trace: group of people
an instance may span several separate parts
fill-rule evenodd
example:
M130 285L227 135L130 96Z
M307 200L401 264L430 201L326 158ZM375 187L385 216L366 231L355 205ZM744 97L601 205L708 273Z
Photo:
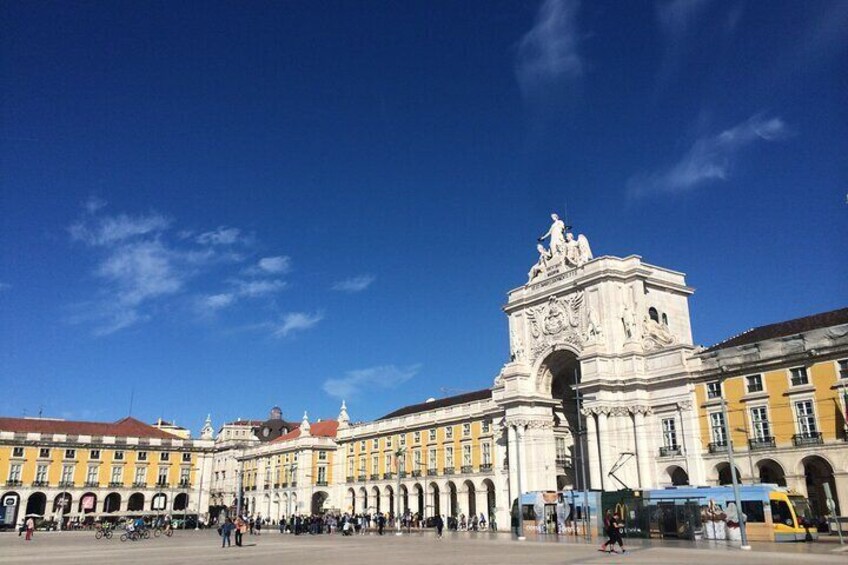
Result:
M247 516L238 516L234 519L226 517L223 522L219 524L217 530L222 539L222 548L232 546L232 537L235 537L235 545L239 547L243 546L243 537L245 534L256 535L261 535L261 530L264 521L260 518L255 518Z

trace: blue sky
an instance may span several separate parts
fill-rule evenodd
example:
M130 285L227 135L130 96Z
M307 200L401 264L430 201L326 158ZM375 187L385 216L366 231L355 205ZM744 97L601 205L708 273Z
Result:
M508 355L506 320L500 308L536 259L535 240L556 210L590 239L595 254L642 255L646 261L685 272L696 293L690 302L695 342L708 345L749 327L844 306L848 300L846 197L848 186L848 2L586 2L547 0L543 2L240 2L185 3L5 2L0 9L0 210L0 374L4 413L109 420L125 416L134 389L134 415L149 420L162 416L199 430L203 418L263 417L277 403L288 418L336 416L343 395L354 419L371 419L406 403L489 386Z

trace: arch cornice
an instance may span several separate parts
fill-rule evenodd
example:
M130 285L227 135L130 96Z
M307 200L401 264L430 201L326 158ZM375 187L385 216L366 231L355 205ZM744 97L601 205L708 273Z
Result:
M572 343L562 342L556 342L548 345L538 353L532 365L531 373L533 380L536 392L544 395L547 397L551 397L552 374L548 371L543 370L546 361L553 353L560 352L567 352L573 354L578 363L581 361L581 349Z

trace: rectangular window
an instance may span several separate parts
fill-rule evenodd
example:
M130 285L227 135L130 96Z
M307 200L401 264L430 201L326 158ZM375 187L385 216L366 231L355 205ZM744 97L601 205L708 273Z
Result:
M90 450L90 459L94 459L96 460L100 459L100 450L98 449L92 449L94 450Z
M428 465L430 469L437 469L437 451L435 448L431 448L428 453Z
M386 453L385 458L385 464L386 472L390 472L394 470L393 458L391 453Z
M482 465L491 465L492 460L491 453L491 444L487 442L482 444ZM559 449L556 456L559 458Z
M98 480L99 470L99 466L95 465L90 465L87 470L86 479L86 483L90 485L96 484L100 481Z
M353 454L354 452L354 446L353 442L352 442L348 444L348 452L349 454Z
M840 379L848 379L848 359L838 360L838 370Z
M463 437L470 437L471 433L471 424L469 423L464 423L462 429Z
M137 459L140 461L147 461L148 459L148 452L144 451L139 451L137 454Z
M115 451L114 454L114 460L124 460L124 452L122 451Z
M421 432L416 430L413 434L413 440L415 444L419 444L421 441Z
M445 467L451 470L454 466L454 449L451 445L445 448Z
M122 483L123 466L113 466L111 469L111 474L110 483Z
M21 476L22 464L15 463L10 466L10 468L8 480L18 482L16 481L21 481Z
M184 487L190 485L190 468L180 468L180 485ZM270 468L267 468L265 476L265 482L266 484L270 483Z
M135 470L135 477L134 482L139 485L146 484L147 478L146 476L147 472L147 466L138 466Z
M63 465L61 478L61 482L67 484L73 482L74 469L74 465Z
M421 450L416 449L413 454L413 464L414 462L413 470L420 470L422 466L422 455Z
M428 432L428 437L429 441L436 441L436 430L434 429L430 429Z
M13 447L13 457L23 457L24 455L24 448L22 447Z
M365 452L366 450L366 442L367 441L363 440L361 441L360 442L360 452Z
M753 523L765 523L765 511L764 513L765 506L763 502L758 500L742 500L741 503L742 507L742 511L746 518L746 522Z
M472 452L470 443L463 446L463 466L471 466L472 462Z
M321 465L318 469L317 482L320 484L326 484L327 482L327 478L326 467L322 466Z
M162 486L168 486L168 467L159 467L158 470L157 481L157 485Z
M677 441L676 426L676 420L673 418L666 418L662 420L663 442L664 447L671 449L677 449L678 445Z
M706 384L707 394L707 398L710 399L721 398L721 385L719 381L714 381Z
M750 409L753 434L755 439L762 440L771 437L770 424L768 420L767 409L764 405L759 407L754 407Z
M372 449L375 450L379 449L379 440L378 438L374 438L372 441Z
M348 459L348 477L353 477L354 475L354 460L352 459Z
M318 451L318 460L321 461L327 461L327 451L320 450L322 451Z
M49 458L50 456L50 449L48 448L40 448L39 451L39 458Z
M379 459L377 455L372 456L372 463L371 470L372 474L377 474L379 471L378 466L379 468Z
M393 444L393 440L392 436L389 436L385 438L387 448L392 448Z
M482 423L481 428L481 432L485 434L489 433L490 432L491 422L488 420L484 420Z
M43 464L39 464L41 465L37 465L35 479L36 482L41 483L46 483L48 474L48 466Z
M791 383L792 386L800 386L808 384L809 380L807 371L806 367L798 367L790 369L790 373Z
M727 437L723 414L720 412L714 412L709 414L710 420L711 436L714 443L718 445L726 445Z
M186 463L190 463L191 461L191 453L189 452L185 452L181 454L182 462Z
M762 375L759 374L746 377L747 393L754 393L763 391Z
M76 453L75 449L66 449L65 452L64 458L67 459L75 459L76 455Z
M366 473L366 464L365 457L361 455L359 462L359 471L360 475L365 475Z
M817 427L812 400L803 400L795 403L797 421L799 434L809 436L817 433Z
M453 439L453 426L448 426L446 427L445 428L445 438L449 440L449 439Z
M405 446L406 444L406 434L404 433L405 434L400 434L399 439L399 446Z
M170 453L168 452L162 452L161 454L160 452L160 456L159 460L164 462L165 461L170 461Z

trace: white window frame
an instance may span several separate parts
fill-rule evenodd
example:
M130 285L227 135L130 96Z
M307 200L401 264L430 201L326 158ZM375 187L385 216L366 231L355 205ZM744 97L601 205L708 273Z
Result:
M836 361L837 380L848 380L848 359L840 359Z
M491 446L491 442L483 442L481 445L481 461L483 465L491 465L492 461Z
M708 412L708 416L710 427L710 437L713 444L720 445L728 445L728 436L727 424L721 411ZM717 416L721 421L721 426L715 425L714 420ZM720 441L717 436L717 430L721 430L722 439Z
M90 483L91 484L95 483L99 483L99 465L89 465L87 469L86 479L86 483Z
M706 395L707 400L711 400L721 398L723 393L723 389L721 381L712 381L705 383L705 387ZM717 385L717 394L712 396L711 389L711 385Z
M429 441L436 441L437 437L437 433L435 428L431 428L428 432L428 437Z
M454 454L454 450L453 446L447 446L445 450L445 468L451 469L455 467Z
M445 440L449 440L453 439L453 427L454 426L450 425L445 427Z
M677 421L675 417L666 417L661 419L661 424L663 443L664 447L671 450L680 448L680 446L677 435Z
M22 464L18 463L12 463L10 466L8 480L11 481L21 481L22 468Z
M790 387L797 387L806 386L810 384L810 377L809 370L807 366L798 366L787 369L789 379L789 383ZM799 371L797 370L802 370L804 374L804 378L805 382L797 384L794 383L794 371Z
M747 394L756 394L760 393L765 392L765 380L762 373L756 373L749 375L745 376L745 389ZM760 389L755 391L750 390L750 384L749 379L753 378L758 376Z
M462 456L463 466L471 466L473 462L471 444L463 444Z
M135 472L134 483L137 484L146 484L147 476L147 465L140 465L135 468Z
M47 482L48 478L48 472L49 466L46 464L38 464L36 467L35 481L42 483Z
M792 401L792 405L795 418L795 423L796 433L805 437L809 437L813 434L820 433L820 429L818 425L817 412L814 398L799 398ZM800 404L809 403L811 414L804 414L804 418L812 417L813 427L812 431L803 429L802 422L802 417L798 409Z
M748 407L748 415L751 434L751 438L758 440L764 440L773 436L772 424L767 404L759 404ZM762 411L765 415L765 419L755 419L755 411ZM764 422L768 433L760 433L763 431L763 427L757 425L762 422Z

